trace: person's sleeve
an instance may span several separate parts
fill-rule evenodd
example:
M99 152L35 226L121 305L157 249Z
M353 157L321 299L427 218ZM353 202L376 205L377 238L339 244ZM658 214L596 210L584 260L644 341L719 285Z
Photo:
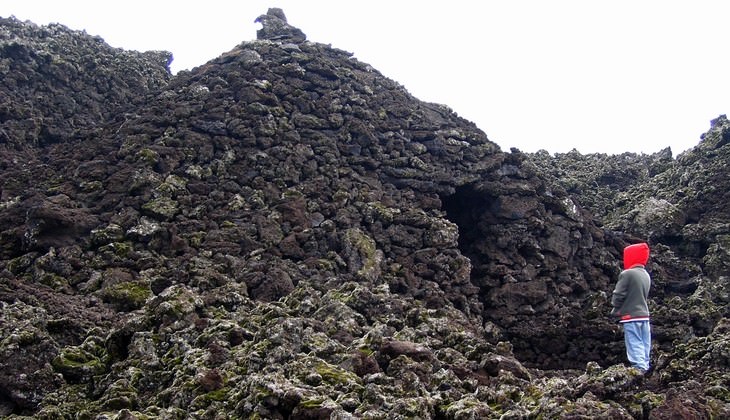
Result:
M614 308L612 312L614 315L623 304L625 300L628 290L628 283L625 276L619 275L619 278L612 295L611 303Z

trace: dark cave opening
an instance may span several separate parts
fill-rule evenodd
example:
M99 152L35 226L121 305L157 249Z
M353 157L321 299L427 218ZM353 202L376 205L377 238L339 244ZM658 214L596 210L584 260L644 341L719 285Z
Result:
M443 209L446 213L447 219L454 223L458 226L459 230L458 246L462 254L471 260L473 269L472 274L472 282L480 273L479 267L486 263L488 259L486 255L479 253L475 246L479 241L484 239L479 228L480 218L490 207L494 197L475 191L474 187L468 184L457 188L454 194L442 197Z
M2 386L0 386L0 417L4 417L11 414L21 414L19 408L15 402L13 401L9 391Z
M461 254L470 259L472 266L470 282L479 289L478 297L482 306L482 317L485 322L492 322L500 328L504 340L512 344L514 354L525 366L544 369L581 369L590 361L605 363L620 363L622 356L622 338L614 333L614 324L606 317L596 317L589 304L576 304L577 298L561 289L566 281L565 271L548 267L531 273L521 268L526 261L528 266L535 261L538 249L520 244L545 241L545 231L527 229L525 220L500 217L500 197L481 191L472 183L457 188L453 194L440 197L447 219L459 226L458 246ZM544 296L534 298L536 290L544 290ZM520 232L528 239L516 238L515 232ZM567 306L571 306L570 312L566 313ZM554 261L561 257L552 255ZM563 259L565 266L570 264ZM530 305L524 303L531 299Z

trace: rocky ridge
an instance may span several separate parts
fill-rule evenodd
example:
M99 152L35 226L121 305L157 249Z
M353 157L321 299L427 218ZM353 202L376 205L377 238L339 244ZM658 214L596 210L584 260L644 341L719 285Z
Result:
M441 418L560 417L633 418L726 417L730 406L727 364L727 212L722 203L726 184L729 123L721 116L695 149L674 159L666 151L654 156L567 156L502 152L481 130L443 105L420 102L404 88L345 51L309 41L277 8L262 16L259 37L191 71L169 75L169 52L137 53L109 48L98 38L57 25L46 27L2 18L0 144L4 177L0 181L0 353L5 361L0 374L0 414L13 418ZM620 266L620 249L640 237L653 246L655 371L647 378L624 366L622 335L609 319L607 299ZM619 163L635 171L616 170Z

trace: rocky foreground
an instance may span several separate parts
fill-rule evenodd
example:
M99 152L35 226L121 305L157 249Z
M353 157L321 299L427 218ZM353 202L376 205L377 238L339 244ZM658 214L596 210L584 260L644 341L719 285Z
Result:
M110 48L102 39L58 25L43 26L0 17L0 361L0 416L11 418L158 419L537 418L730 418L730 324L728 320L730 248L730 121L718 116L696 147L674 158L668 149L653 155L597 155L503 152L476 126L442 105L424 102L350 53L306 40L304 32L290 25L279 8L261 16L258 37L193 70L170 75L168 52L139 53ZM645 377L626 367L621 330L608 318L610 294L620 268L622 247L640 239L652 247L653 370Z

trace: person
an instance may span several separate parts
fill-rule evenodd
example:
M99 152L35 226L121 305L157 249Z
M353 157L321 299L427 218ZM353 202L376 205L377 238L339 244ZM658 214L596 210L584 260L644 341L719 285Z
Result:
M623 251L623 258L624 268L621 272L612 295L611 303L613 307L611 314L620 322L623 328L627 358L631 365L636 368L643 374L650 369L651 336L650 315L647 301L651 284L651 278L646 269L650 251L647 243L637 243L625 247Z

